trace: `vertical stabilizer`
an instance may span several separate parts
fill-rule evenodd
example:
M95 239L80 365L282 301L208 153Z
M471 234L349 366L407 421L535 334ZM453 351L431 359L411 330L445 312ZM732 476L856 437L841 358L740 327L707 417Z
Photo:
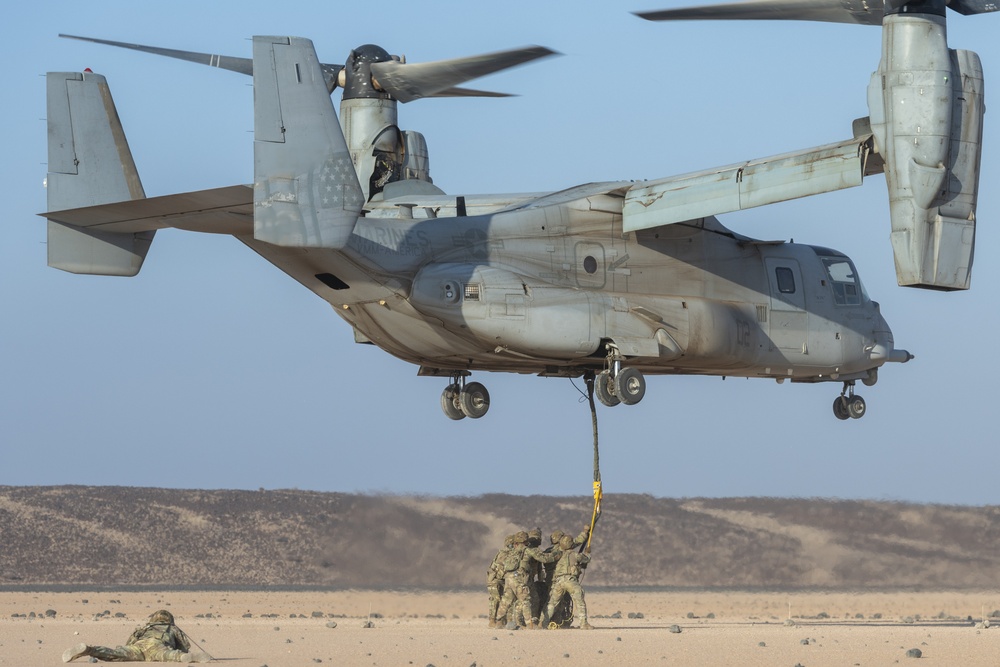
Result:
M91 73L51 73L47 74L48 165L47 186L47 207L49 211L59 211L141 198L145 195L113 101L105 77ZM48 225L48 265L74 273L133 276L139 272L155 232L127 233L102 232L93 227L85 229L49 220Z
M347 244L364 203L364 197L312 42L306 39L256 36L253 43L254 107L255 124L254 173L254 235L256 239L279 246L341 248Z

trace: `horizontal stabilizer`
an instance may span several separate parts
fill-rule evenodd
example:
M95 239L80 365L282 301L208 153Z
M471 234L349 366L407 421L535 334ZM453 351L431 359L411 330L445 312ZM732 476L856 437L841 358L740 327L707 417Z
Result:
M144 192L106 81L102 75L87 73L47 73L48 174L46 179L48 210L55 211L144 198ZM82 229L66 225L51 218L48 224L48 262L50 266L75 273L133 276L139 271L153 237L153 232L123 233Z
M208 233L239 235L251 235L253 231L253 191L251 186L238 185L220 188L57 211L42 214L51 221L95 231L131 234L169 228Z
M686 221L833 191L861 185L865 169L865 163L871 148L871 134L838 143L704 171L635 184L627 193L623 211L624 231L633 231Z

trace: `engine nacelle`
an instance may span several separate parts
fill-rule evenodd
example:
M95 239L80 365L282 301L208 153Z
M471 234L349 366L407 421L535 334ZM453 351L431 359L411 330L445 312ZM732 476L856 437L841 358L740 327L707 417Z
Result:
M884 17L882 60L869 85L868 100L876 151L883 157L890 203L891 237L899 285L942 290L969 289L975 238L975 214L982 143L983 73L979 58L974 52L948 49L944 17L898 14Z
M422 312L440 319L456 332L468 332L490 350L557 359L573 359L591 354L598 348L605 333L604 303L598 295L585 291L551 285L493 266L448 263L429 265L420 271L413 282L410 302Z

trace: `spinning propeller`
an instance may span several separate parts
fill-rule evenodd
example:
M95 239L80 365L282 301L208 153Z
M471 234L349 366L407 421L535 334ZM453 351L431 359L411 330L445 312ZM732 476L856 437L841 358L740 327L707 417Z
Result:
M365 45L352 50L346 65L323 63L322 67L330 93L337 87L342 87L346 98L388 96L403 103L427 97L505 97L509 94L460 88L458 84L557 53L542 46L533 46L462 58L420 63L406 63L405 59L393 56L380 47L373 45ZM253 59L171 49L63 34L63 37L135 50L216 67L248 75L253 75Z
M656 21L685 20L800 20L881 25L885 15L900 14L927 14L944 16L946 6L963 15L971 15L998 11L1000 5L994 0L861 0L751 0L744 2L654 11L634 12L641 18Z

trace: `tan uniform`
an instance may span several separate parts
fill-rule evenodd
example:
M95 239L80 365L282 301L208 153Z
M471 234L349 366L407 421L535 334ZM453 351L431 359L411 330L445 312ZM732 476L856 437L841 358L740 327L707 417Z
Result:
M527 627L535 627L538 623L538 618L532 617L532 609L533 587L530 583L529 576L534 562L548 563L556 559L555 554L547 554L534 547L528 547L523 544L516 544L508 554L504 562L505 575L504 580L504 593L497 614L498 619L508 613L508 609L512 609L513 613L508 616L508 624L512 621L518 622L523 618Z
M578 553L572 549L562 550L556 564L547 609L547 616L552 616L558 603L566 592L572 599L575 619L581 627L589 627L584 593L579 581L579 576L590 560L589 555Z
M554 572L556 565L556 560L548 563L544 564L544 577L547 588L551 588L554 576ZM572 548L577 548L586 543L589 533L589 528L585 528L573 541ZM546 553L560 553L560 548L558 543L553 543L553 545L546 550Z
M162 662L203 662L211 658L204 654L190 654L191 641L183 631L174 624L156 622L143 625L136 628L125 645L114 648L82 644L67 650L62 659L67 662L79 657L90 656L101 661L124 662L139 661Z
M570 597L566 593L555 599L550 595L554 581L556 561L552 562L544 564L544 581L539 587L541 593L541 604L546 609L550 604L556 610L547 612L548 619L559 627L572 621L570 614ZM589 535L589 527L585 527L583 531L573 539L572 548L577 548L585 544ZM545 553L554 553L558 557L562 551L555 536L567 535L561 531L556 531L552 536L553 545L547 549Z
M502 598L503 592L504 575L505 573L503 564L507 554L512 546L506 545L499 550L488 569L487 576L487 588L489 595L489 626L494 627L498 622L497 612Z

